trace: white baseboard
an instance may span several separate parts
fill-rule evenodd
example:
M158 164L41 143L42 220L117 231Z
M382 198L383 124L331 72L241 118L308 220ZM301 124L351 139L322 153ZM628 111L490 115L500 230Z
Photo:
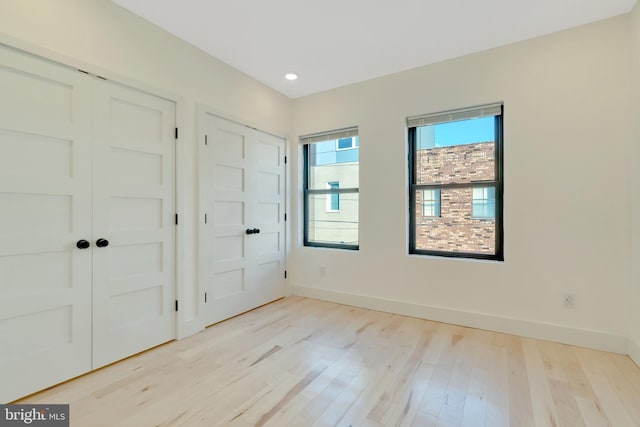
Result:
M533 338L624 354L628 354L630 345L627 337L589 330L572 328L553 324L450 309L362 295L332 291L323 289L303 286L293 286L293 294L300 296L381 311L464 326ZM638 351L635 360L637 364L640 359L640 351ZM637 345L636 350L640 349Z
M628 353L631 359L640 367L640 343L636 342L635 342L631 339L629 339L629 346Z

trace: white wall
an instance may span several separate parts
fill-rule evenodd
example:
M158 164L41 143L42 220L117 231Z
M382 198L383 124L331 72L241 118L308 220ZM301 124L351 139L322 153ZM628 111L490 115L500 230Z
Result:
M632 246L632 279L631 320L629 354L640 366L640 3L637 3L630 16L633 45L633 91L634 121L635 125L631 156L632 178L631 190Z
M197 235L196 222L197 204L196 113L198 104L205 104L224 115L272 133L288 136L291 126L291 100L280 94L107 0L0 0L0 42L28 50L113 79L135 84L178 101L177 106L180 137L178 148L179 175L178 192L178 207L183 220L179 232L178 290L182 309L179 313L179 331L181 336L195 332L203 326L197 315L196 292L197 287L196 262Z
M457 323L617 351L626 353L630 318L630 241L629 163L632 121L630 33L629 16L622 16L583 27L293 100L294 136L358 125L360 138L360 252L353 252L301 247L301 163L294 164L293 180L294 238L290 266L294 293ZM408 256L406 117L487 103L505 101L505 148L505 259L504 263ZM563 308L562 293L576 293L575 309Z

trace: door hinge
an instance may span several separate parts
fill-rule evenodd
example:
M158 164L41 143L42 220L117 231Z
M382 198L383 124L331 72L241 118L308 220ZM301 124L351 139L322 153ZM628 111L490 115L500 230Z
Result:
M284 217L284 221L287 221L287 215L285 212Z
M285 269L284 273L284 277L286 280L287 276L287 272Z
M205 212L204 217L204 223L207 224L208 218L207 214Z
M178 139L178 129L176 126L175 131L175 139Z
M178 215L176 212L175 217L175 225L178 225Z
M287 156L284 156L284 164L287 164Z
M207 303L207 292L205 292L204 295L204 302Z
M178 312L178 306L179 308L178 300L175 300L175 311Z
M208 135L205 134L205 146L209 145L208 144Z

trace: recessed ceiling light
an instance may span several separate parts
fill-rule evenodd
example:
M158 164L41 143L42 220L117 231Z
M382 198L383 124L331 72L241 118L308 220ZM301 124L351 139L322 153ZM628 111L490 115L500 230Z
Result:
M296 80L298 79L298 75L294 73L287 73L285 76L286 79L291 81Z

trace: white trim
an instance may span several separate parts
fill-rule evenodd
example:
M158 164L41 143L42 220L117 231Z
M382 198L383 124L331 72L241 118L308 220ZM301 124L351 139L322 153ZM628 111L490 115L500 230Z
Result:
M184 97L176 92L157 87L140 80L130 78L124 75L65 54L4 34L0 32L0 45L13 49L18 50L46 61L57 63L61 66L79 70L83 70L94 75L103 77L113 82L130 87L157 97L163 98L176 103L184 104Z
M208 114L216 116L228 121L233 122L241 126L247 127L272 136L288 141L288 137L274 129L269 129L268 125L263 127L260 123L232 114L225 110L214 107L209 104L201 102L196 102L195 105L196 111L195 113L199 120L202 118L201 114ZM196 133L198 133L200 123L199 121L196 127Z
M305 135L299 136L299 140L301 144L308 144L312 143L329 141L334 140L345 138L358 136L358 126L353 127L328 131Z
M179 135L176 141L175 158L176 164L175 177L176 183L175 206L176 212L179 216L179 223L176 227L176 299L180 301L181 309L177 312L176 333L176 339L179 340L200 332L203 328L198 322L196 318L188 318L186 309L187 303L187 278L189 273L187 267L185 255L187 245L192 244L187 240L186 233L187 229L186 225L189 220L187 213L189 209L186 199L188 176L190 169L186 167L190 142L192 138L192 129L188 126L187 104L182 97L176 103L176 126L179 130ZM197 309L194 313L197 317Z
M598 331L574 328L547 323L507 317L418 304L401 301L335 291L305 286L293 286L293 294L300 296L408 316L481 329L567 344L624 354L629 350L629 340L625 337Z
M196 188L196 192L195 197L197 206L196 207L195 235L197 238L197 246L196 253L197 265L195 277L195 295L203 295L204 291L205 263L204 264L205 244L205 239L202 237L205 232L204 215L207 214L206 205L205 189L203 185L205 181L207 169L207 165L205 161L205 146L204 135L206 134L205 125L205 119L212 109L202 104L196 106L196 115L197 119L194 138L196 145L195 151L198 157L197 161ZM203 314L205 311L205 305L204 298L198 297L196 302L197 312L196 318L199 325L203 330L207 325Z
M628 350L628 354L631 359L640 367L640 343L638 343L634 341L630 337L629 341Z
M407 127L414 127L429 126L437 124L495 116L500 116L502 113L502 102L496 103L459 109L450 110L446 111L420 115L407 118Z

